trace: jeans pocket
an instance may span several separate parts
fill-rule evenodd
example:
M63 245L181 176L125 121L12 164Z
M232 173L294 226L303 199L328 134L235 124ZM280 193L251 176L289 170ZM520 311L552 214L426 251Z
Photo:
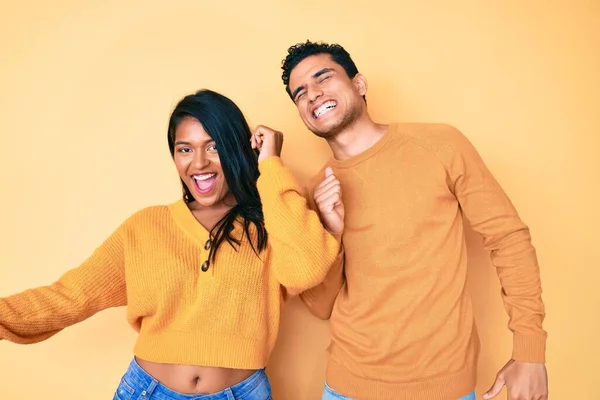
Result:
M240 400L272 400L272 390L269 382L266 376L261 382L248 392L239 397Z
M124 378L122 378L118 387L115 393L114 400L131 400L134 394L135 390L128 384Z

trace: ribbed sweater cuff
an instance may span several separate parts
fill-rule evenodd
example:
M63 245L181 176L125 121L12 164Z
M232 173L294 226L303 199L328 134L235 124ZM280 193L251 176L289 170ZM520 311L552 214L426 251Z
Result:
M260 171L261 177L258 178L260 183L262 175L269 175L276 187L280 188L284 187L288 187L291 183L295 183L293 176L290 176L290 172L285 169L282 161L280 157L276 156L270 156L260 162L258 166Z
M276 156L271 156L260 162L259 167L260 175L257 182L257 187L262 200L263 207L281 210L280 203L280 195L290 190L294 190L300 193L300 189L294 176L290 170L285 167L280 157ZM288 214L278 215L278 218L288 219Z
M515 334L513 338L513 353L512 358L516 361L538 363L545 363L546 336L530 335L523 335Z

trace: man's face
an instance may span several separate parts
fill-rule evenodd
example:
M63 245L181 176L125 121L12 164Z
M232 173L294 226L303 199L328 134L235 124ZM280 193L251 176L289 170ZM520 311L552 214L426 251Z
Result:
M342 66L334 62L329 54L319 54L305 58L290 72L289 87L293 100L297 107L300 116L308 129L318 136L328 139L333 137L358 119L367 109L362 97L366 91L366 83L363 76L359 74L350 79Z

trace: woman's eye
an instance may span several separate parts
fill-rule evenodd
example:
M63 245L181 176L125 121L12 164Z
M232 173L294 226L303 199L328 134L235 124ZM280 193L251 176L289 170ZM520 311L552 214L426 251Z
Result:
M181 153L187 153L191 151L191 149L183 147L184 148L180 148L178 151Z
M209 151L216 151L217 149L217 148L216 144L212 144L214 145L210 145L208 148Z

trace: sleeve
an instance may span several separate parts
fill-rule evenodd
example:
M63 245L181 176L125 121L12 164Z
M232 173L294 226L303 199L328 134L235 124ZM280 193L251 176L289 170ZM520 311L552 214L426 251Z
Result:
M257 185L261 198L266 229L269 236L269 262L278 280L286 289L290 295L295 295L319 284L325 279L331 267L343 257L343 252L340 240L332 235L323 227L317 214L309 208L291 171L284 167L279 157L272 156L262 161L259 165L261 174L258 180Z
M513 359L517 361L532 362L544 362L547 333L543 330L542 325L545 315L539 267L535 249L532 244L529 228L524 224L508 197L490 172L473 146L463 134L451 126L446 136L451 142L447 168L451 187L466 217L473 229L483 237L485 250L490 251L492 263L496 267L502 288L501 294L505 308L509 316L509 328L513 334Z
M0 299L0 340L5 339L16 343L27 344L39 342L47 339L69 326L81 321L104 309L126 305L126 289L124 273L124 262L123 241L121 237L121 228L112 234L82 265L65 273L53 284L24 291L14 295Z

